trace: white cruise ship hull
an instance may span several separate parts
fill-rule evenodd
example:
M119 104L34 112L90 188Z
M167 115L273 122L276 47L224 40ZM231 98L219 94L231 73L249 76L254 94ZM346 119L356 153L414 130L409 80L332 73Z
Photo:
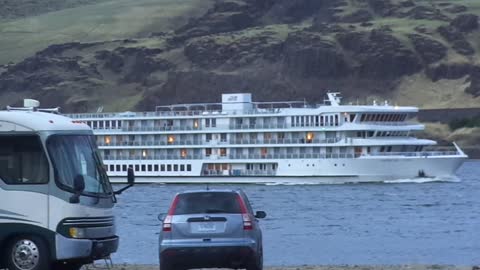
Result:
M268 160L279 165L274 175L249 175L235 176L227 171L217 175L202 175L202 161L192 161L194 165L191 173L177 173L177 175L163 176L159 174L137 172L137 183L235 183L258 184L339 184L346 183L379 182L414 179L420 178L429 181L446 181L456 179L455 172L468 157L462 155L454 155L456 156L420 157L362 157L354 159L328 159ZM126 177L119 175L110 175L111 183L126 183ZM234 160L238 163L255 162L254 160Z

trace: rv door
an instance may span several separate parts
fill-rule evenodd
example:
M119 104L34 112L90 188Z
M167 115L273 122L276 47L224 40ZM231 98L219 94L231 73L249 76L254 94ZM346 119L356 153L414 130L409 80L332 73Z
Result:
M37 227L48 228L48 197L49 165L40 139L38 135L20 135L0 135L0 243L2 239L2 232L6 232L9 226Z

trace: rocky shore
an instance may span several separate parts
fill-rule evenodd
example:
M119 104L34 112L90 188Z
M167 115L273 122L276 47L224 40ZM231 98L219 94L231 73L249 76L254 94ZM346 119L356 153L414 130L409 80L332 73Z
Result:
M341 265L337 266L306 266L284 267L266 267L267 270L480 270L478 267L466 266L439 265L379 265L375 266L369 265ZM113 270L157 270L159 266L137 265L117 265Z

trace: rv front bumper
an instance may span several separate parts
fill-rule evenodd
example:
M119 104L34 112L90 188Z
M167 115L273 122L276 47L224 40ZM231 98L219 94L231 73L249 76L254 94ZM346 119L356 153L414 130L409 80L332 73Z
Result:
M67 238L59 234L56 234L56 260L84 260L90 262L94 260L106 258L117 251L119 243L119 238L116 236L105 239L77 239Z

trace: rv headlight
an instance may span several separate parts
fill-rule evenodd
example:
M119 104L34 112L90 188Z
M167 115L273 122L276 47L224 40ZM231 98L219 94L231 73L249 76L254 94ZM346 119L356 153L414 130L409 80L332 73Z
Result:
M69 229L69 233L70 237L75 238L85 238L85 229L72 227L72 228Z

